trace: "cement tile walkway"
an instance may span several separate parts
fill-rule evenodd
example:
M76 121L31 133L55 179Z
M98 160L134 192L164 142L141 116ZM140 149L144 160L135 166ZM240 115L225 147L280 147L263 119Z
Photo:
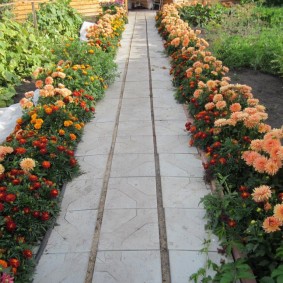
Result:
M62 204L62 209L37 268L33 283L79 283L83 282L104 283L159 283L163 282L184 283L189 282L189 276L205 264L205 255L198 253L206 236L204 228L204 210L199 204L200 198L210 192L202 179L203 171L201 161L196 149L188 146L189 135L183 130L186 119L183 107L175 102L169 72L170 67L168 58L164 54L162 41L155 28L155 12L150 11L129 12L129 22L124 33L116 60L118 64L121 75L107 91L104 99L97 104L96 118L86 126L85 133L76 154L84 174L67 184ZM216 241L213 237L208 257L219 262Z

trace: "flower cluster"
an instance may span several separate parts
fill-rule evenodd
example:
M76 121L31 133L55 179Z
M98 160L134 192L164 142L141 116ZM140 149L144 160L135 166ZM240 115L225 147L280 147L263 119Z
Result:
M190 145L195 145L204 151L204 161L203 165L206 171L206 179L214 178L222 184L223 190L220 200L218 194L205 197L203 201L210 217L209 221L215 233L223 237L222 231L224 226L226 238L221 240L226 241L230 239L242 246L242 250L248 257L247 262L252 265L259 278L270 275L270 270L257 265L262 260L270 259L268 264L274 266L271 271L280 265L279 256L276 256L276 250L281 245L283 225L283 185L282 181L283 151L282 141L283 135L283 129L272 129L265 121L268 117L264 106L253 96L251 86L230 83L230 78L225 76L229 70L206 49L208 45L204 39L198 37L199 33L194 31L184 22L179 18L177 6L173 5L164 5L163 9L157 13L156 20L159 32L166 42L165 47L171 58L172 67L170 72L173 76L173 82L177 89L176 98L181 102L186 102L192 118L186 123L185 127L191 136ZM266 248L271 240L272 247ZM259 253L254 251L260 249Z
M34 76L38 78L36 85L39 95L35 98L35 91L27 92L24 98L20 101L23 111L22 117L18 119L14 130L0 147L0 240L0 282L30 282L34 265L33 247L38 244L54 220L59 211L59 200L63 184L70 180L80 172L74 151L82 136L85 123L93 118L95 110L95 101L99 98L113 78L113 71L115 67L112 54L102 51L100 47L93 46L71 39L68 46L54 51L58 63L46 69L42 68L35 69ZM116 23L114 19L110 24L115 24L110 28L114 29ZM90 84L91 88L86 89L86 81ZM113 33L111 39L117 36ZM106 20L107 16L102 18Z

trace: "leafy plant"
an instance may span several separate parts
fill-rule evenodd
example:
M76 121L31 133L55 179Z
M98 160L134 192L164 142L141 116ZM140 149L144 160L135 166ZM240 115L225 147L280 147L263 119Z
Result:
M62 37L77 37L79 28L83 22L82 18L75 9L74 9L69 5L71 1L69 0L58 0L55 2L48 2L39 4L40 9L36 11L37 22L40 33L46 35L51 39L57 39ZM30 20L32 17L30 14Z
M21 78L29 77L34 67L38 65L42 65L47 62L52 58L51 54L47 48L45 39L39 36L36 36L33 28L29 23L21 24L13 20L13 18L5 16L0 23L0 104L3 106L7 106L12 102L12 98L15 93L14 86L20 83Z

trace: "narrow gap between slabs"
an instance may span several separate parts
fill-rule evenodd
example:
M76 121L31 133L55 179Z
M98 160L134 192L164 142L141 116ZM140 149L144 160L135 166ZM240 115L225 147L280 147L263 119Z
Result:
M147 18L145 14L146 30L147 52L148 65L149 73L149 83L150 97L151 117L153 134L154 152L156 183L157 208L158 216L159 233L160 249L161 262L162 280L163 283L171 283L171 279L170 264L168 247L167 238L166 226L164 206L163 207L162 186L161 181L160 166L159 155L157 149L157 145L155 124L155 120L153 102L152 80L151 69L151 65L149 49L148 26Z
M126 62L125 63L125 67L123 75L118 107L116 115L115 124L112 137L112 141L110 151L108 158L103 180L103 185L99 203L95 229L91 247L87 270L85 279L84 283L92 283L94 270L95 266L101 229L103 217L106 198L110 176L113 158L118 129L123 97L124 93L126 77L127 77L128 68L130 55L134 33L133 33L130 40L130 46ZM136 21L137 14L135 14L134 21L133 30L135 29Z

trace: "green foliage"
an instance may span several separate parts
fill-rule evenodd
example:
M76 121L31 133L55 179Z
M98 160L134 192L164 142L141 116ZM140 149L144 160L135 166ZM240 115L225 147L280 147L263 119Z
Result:
M225 8L221 5L216 5L212 6L204 5L197 3L196 5L184 6L180 7L179 10L179 14L182 20L189 23L190 26L196 26L201 27L208 23L209 22L214 21L212 22L220 23L221 19L221 16L224 11Z
M253 5L247 5L231 9L230 13L223 15L223 19L221 24L211 23L207 25L207 38L210 43L211 51L230 68L237 68L248 67L261 70L273 74L283 74L283 43L282 39L283 35L283 8L275 8L257 7Z
M40 9L36 13L38 28L41 33L47 36L52 39L56 39L62 37L62 36L67 37L77 37L79 28L83 22L82 17L69 5L71 0L58 0L55 2L48 2L40 4Z
M20 83L21 78L29 77L35 66L44 64L50 60L51 54L48 50L44 38L35 35L33 27L29 23L21 24L16 22L10 17L5 16L0 23L0 104L7 106L12 102L12 97L15 93L14 86Z

